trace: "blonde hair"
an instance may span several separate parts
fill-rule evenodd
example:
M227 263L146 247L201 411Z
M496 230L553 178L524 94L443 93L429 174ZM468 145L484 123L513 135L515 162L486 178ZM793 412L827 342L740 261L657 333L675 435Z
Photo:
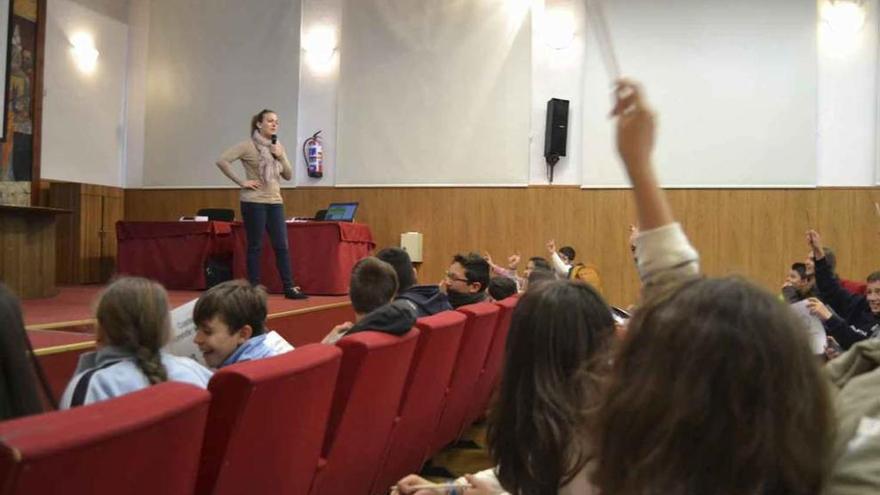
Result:
M136 364L148 379L150 384L156 384L167 380L167 371L161 361L160 350L168 340L170 335L170 317L166 290L159 284L143 278L133 277L124 277L116 280L104 290L97 305L96 316L99 326L99 332L104 343L129 351L134 355Z

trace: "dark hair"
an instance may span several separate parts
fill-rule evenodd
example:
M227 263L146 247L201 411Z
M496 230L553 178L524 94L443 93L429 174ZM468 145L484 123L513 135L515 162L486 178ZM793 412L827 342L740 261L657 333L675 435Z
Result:
M397 276L393 267L389 264L374 257L366 257L357 262L354 266L351 273L349 294L355 313L366 314L390 302L396 294L398 285Z
M875 271L868 275L866 281L868 283L880 282L880 271Z
M40 377L40 383L47 398L53 397L47 386L38 363L34 357L24 326L20 306L16 297L4 284L0 283L0 320L3 326L0 338L0 421L43 412L36 372Z
M697 279L648 298L632 317L590 430L596 465L592 481L602 493L621 495L656 493L733 495L738 494L818 494L826 478L834 429L832 408L825 379L807 343L806 335L792 312L766 291L737 278Z
M497 464L497 478L506 492L521 495L554 495L583 469L588 459L586 438L587 416L590 405L597 401L600 376L605 373L609 359L608 351L613 333L613 323L609 307L598 293L588 285L567 281L557 281L545 284L523 296L514 310L505 349L504 367L496 401L490 411L487 438L490 455Z
M552 270L536 269L531 272L528 277L526 290L528 291L549 282L557 280L556 274Z
M397 275L398 283L398 292L403 292L416 284L416 279L414 273L411 259L408 253L403 249L396 247L391 247L380 250L376 255L377 258L391 265L394 269Z
M453 263L459 263L464 269L465 277L469 283L480 283L480 288L479 292L485 292L488 286L490 277L490 268L488 263L480 254L473 252L465 254L458 254L453 257Z
M488 285L488 291L490 295L494 300L499 301L511 296L517 293L517 288L516 281L508 277L502 276L498 276L491 279Z
M265 324L267 317L267 292L262 286L254 286L245 280L231 280L219 284L209 289L200 296L193 311L193 319L196 325L202 325L217 316L229 327L230 334L237 332L247 324L252 328L252 336L262 335L265 331Z
M532 262L535 269L540 269L550 271L552 271L552 268L548 260L542 257L536 257L538 256L528 259Z
M791 265L791 270L797 273L801 279L805 279L807 276L807 268L805 263L800 262L796 262Z
M575 255L576 253L573 247L569 246L564 246L558 250L558 252L564 255L568 258L569 261L573 261L575 259Z
M167 371L161 360L160 350L170 338L170 317L166 290L159 284L141 277L122 277L109 284L102 293L96 311L96 317L99 327L99 337L102 341L130 352L135 356L135 363L147 378L150 384L156 384L167 380Z
M258 113L253 116L251 120L251 131L250 129L251 134L258 130L257 124L262 122L266 114L271 113L277 113L272 110L268 109L263 109Z

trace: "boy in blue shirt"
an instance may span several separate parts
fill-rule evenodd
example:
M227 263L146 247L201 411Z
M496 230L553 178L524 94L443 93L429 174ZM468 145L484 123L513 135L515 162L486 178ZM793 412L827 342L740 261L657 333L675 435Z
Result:
M274 356L279 353L273 348L266 344L265 322L267 315L267 295L265 289L260 286L255 287L245 280L233 280L219 284L204 292L195 305L193 317L197 330L193 340L202 352L206 364L212 368L221 368L239 362Z

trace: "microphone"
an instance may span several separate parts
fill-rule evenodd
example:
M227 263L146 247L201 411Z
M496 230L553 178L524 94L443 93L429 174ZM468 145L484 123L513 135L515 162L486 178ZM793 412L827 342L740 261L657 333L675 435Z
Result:
M278 138L277 134L272 134L271 137L271 144L277 144L278 140Z

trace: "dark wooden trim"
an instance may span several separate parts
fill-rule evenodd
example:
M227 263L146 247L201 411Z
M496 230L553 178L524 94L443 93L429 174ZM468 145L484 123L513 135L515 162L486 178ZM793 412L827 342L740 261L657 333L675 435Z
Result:
M25 214L69 214L73 211L67 209L39 206L26 206L4 205L0 205L0 212L6 212L6 211Z
M39 202L39 185L41 173L41 157L43 97L45 46L47 10L47 0L37 0L37 21L34 83L32 101L33 111L32 115L33 121L32 135L33 151L31 197L31 204L36 206Z

